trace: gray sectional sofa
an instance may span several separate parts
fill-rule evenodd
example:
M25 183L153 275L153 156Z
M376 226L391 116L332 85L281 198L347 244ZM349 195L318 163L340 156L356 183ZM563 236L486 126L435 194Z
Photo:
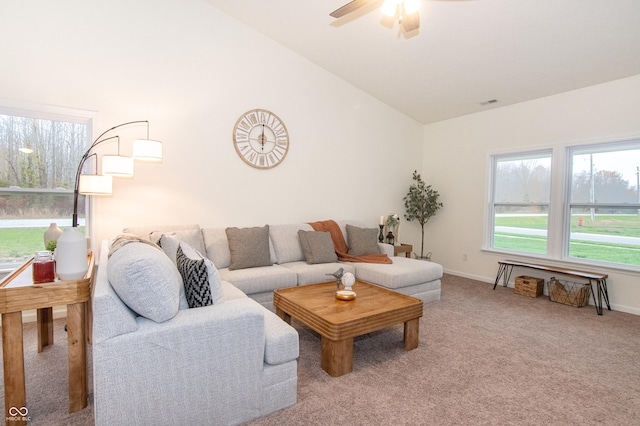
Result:
M393 256L393 246L374 242L380 251L392 257L392 264L350 263L314 256L315 263L309 264L302 246L300 232L314 231L308 223L295 224L255 227L260 243L246 239L248 227L239 231L239 240L225 228L201 228L196 225L127 228L124 232L160 242L180 241L179 246L193 247L207 264L208 280L218 283L213 305L190 310L179 260L176 268L176 251L171 252L142 242L125 244L109 257L110 242L103 241L93 297L93 342L94 406L96 425L129 424L239 424L296 403L297 379L298 333L273 313L273 289L328 281L330 274L341 268L354 274L356 278L431 302L440 299L441 266L434 263ZM338 222L343 235L348 239L347 224L362 228L360 223L351 221ZM242 251L252 251L262 244L261 255Z
M296 224L269 224L268 229L272 265L242 269L230 269L231 257L229 242L224 228L201 228L197 225L181 226L156 226L127 228L123 231L143 237L158 240L163 233L172 232L184 238L213 261L222 279L231 283L250 297L273 311L273 289L330 281L331 277L326 276L342 267L344 271L353 273L358 279L419 298L426 303L440 300L441 280L443 273L443 267L436 263L401 257L393 257L393 246L385 243L378 243L379 251L393 258L393 264L336 262L307 264L297 231L314 231L308 223ZM346 240L348 240L346 226L366 227L362 223L351 220L337 221Z

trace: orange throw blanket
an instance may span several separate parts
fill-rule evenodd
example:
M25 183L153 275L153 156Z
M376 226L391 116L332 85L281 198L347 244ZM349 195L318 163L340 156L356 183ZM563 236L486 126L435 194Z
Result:
M390 264L394 262L385 254L373 254L358 256L353 256L348 254L348 247L338 224L332 220L324 220L326 221L311 222L309 223L315 231L329 232L333 241L335 251L340 261L372 263L379 263Z

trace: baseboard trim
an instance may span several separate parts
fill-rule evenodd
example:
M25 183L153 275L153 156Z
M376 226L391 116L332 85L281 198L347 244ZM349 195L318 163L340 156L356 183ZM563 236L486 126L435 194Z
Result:
M623 312L636 315L640 315L640 309L635 308L617 304L611 304L611 309L617 311Z
M495 277L491 278L489 278L472 274L470 274L458 271L454 271L446 269L445 268L444 273L459 276L461 277L475 280L488 283L494 283L495 281Z

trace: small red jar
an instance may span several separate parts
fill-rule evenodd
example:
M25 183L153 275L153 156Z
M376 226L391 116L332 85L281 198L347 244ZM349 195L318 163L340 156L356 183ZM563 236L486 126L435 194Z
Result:
M33 283L47 283L55 281L55 261L51 252L49 251L38 251L33 261Z

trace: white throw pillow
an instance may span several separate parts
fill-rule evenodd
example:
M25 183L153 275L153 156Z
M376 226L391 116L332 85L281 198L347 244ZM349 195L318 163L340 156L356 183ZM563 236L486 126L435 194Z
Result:
M198 227L198 229L180 231L161 233L155 232L151 234L152 241L158 240L158 243L173 262L176 263L176 254L179 242L183 241L187 243L196 250L201 253L205 253L205 249L201 231Z

